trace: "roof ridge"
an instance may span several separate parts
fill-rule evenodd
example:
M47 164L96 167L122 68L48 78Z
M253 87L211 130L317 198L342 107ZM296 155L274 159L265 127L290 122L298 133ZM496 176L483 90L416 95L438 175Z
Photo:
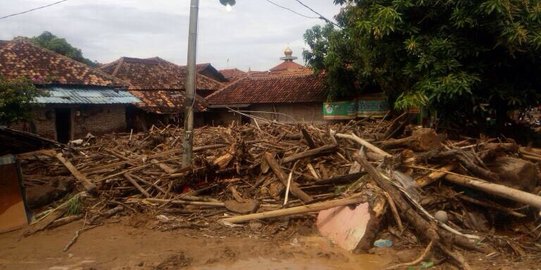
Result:
M128 86L125 81L119 79L101 70L100 68L96 67L95 68L66 56L54 51L40 46L32 42L29 38L25 37L17 37L12 40L7 42L8 45L12 43L14 47L18 44L23 44L31 47L48 54L53 57L57 57L73 64L80 67L87 69L87 72L94 72L106 78L111 81L112 86ZM115 84L115 80L125 84L126 85L119 85Z
M117 74L120 68L124 62L124 57L121 57L118 61L118 63L117 63L115 68L112 74L111 75L115 77L116 77Z
M228 88L240 83L242 81L246 79L250 79L248 77L244 77L225 85L221 88L213 93L212 93L206 97L205 96L205 100L207 100L223 91Z

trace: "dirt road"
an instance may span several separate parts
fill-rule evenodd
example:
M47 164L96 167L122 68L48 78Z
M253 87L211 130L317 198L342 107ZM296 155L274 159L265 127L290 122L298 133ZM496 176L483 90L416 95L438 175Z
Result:
M25 238L21 236L21 230L0 235L0 269L48 269L52 270L75 269L211 269L314 269L318 270L333 269L355 269L359 270L381 269L386 262L380 255L354 255L341 250L317 235L295 236L288 240L263 239L254 235L247 234L241 237L215 234L211 231L186 229L164 232L131 226L123 223L108 223L82 233L75 244L66 252L61 251L73 237L75 232L83 226L80 221L59 228L38 233Z

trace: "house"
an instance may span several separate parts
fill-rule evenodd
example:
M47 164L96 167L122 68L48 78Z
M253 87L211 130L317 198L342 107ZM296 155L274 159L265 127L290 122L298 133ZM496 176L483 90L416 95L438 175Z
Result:
M227 83L229 80L219 71L213 66L209 63L201 63L203 64L198 64L196 65L196 69L197 73L205 76L219 82L223 83Z
M126 131L126 106L140 101L126 90L126 83L99 70L54 52L35 45L25 38L17 38L11 41L0 41L0 76L6 79L12 79L23 77L28 77L43 94L36 98L32 121L11 124L13 128L32 132L64 143L77 137L83 137L89 133L96 134L108 133L115 131Z
M219 71L226 79L229 82L233 82L237 80L246 76L247 76L247 73L243 71L236 68L232 68L234 69L223 69Z
M139 58L123 57L115 61L104 65L99 69L115 77L123 80L129 82L129 92L140 99L142 101L130 108L128 115L129 127L139 130L145 130L153 124L181 123L183 119L181 117L184 112L185 98L185 85L187 73L186 67L179 66L158 57L143 59ZM196 79L196 96L194 110L195 123L199 124L203 122L201 113L206 110L206 104L204 99L199 95L202 93L207 94L215 91L223 87L222 83L209 78L204 75L197 74Z
M239 114L231 111L231 109L243 111L263 119L281 122L323 122L322 107L327 95L327 90L325 79L322 75L315 74L309 69L294 62L297 57L293 57L291 49L285 49L285 57L280 58L285 61L266 72L248 72L245 77L239 79L206 98L208 105L212 112L212 124L226 124L233 121L245 122L249 120Z

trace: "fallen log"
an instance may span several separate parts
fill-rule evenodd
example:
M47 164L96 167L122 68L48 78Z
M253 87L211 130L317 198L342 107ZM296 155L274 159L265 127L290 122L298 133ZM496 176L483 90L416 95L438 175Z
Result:
M433 129L427 128L419 128L421 129L414 130L411 136L405 138L397 139L391 139L384 141L379 142L383 147L387 148L400 147L405 146L412 149L416 151L427 151L433 149L441 148L442 144L441 139L438 135Z
M487 162L487 166L492 172L496 173L499 177L498 181L494 181L494 183L521 190L526 191L534 190L538 185L540 179L539 174L538 166L532 162L510 156L500 156L495 158L491 161Z
M161 169L168 174L172 174L176 172L177 172L177 170L164 163L157 161L159 160L153 159L152 158L151 163L152 163L156 165Z
M338 184L349 183L357 180L361 177L367 173L361 172L358 173L355 173L339 176L326 179L322 179L318 180L315 181L315 184Z
M350 205L361 203L364 200L361 198L344 198L346 199L341 199L317 203L277 210L245 215L226 218L219 220L222 224L230 224L241 223L246 222L252 220L264 219L278 217L300 214L319 211L339 206Z
M445 176L446 180L453 183L483 191L490 194L522 203L541 209L541 196L515 189L505 186L488 182L481 179L476 178L468 176L461 175L454 173L450 173Z
M439 168L427 175L419 178L415 179L416 185L418 187L423 187L428 185L440 179L445 176L448 172L453 170L456 166L456 165L452 163L443 166Z
M78 215L74 215L61 218L58 219L51 223L47 228L50 229L62 226L70 223L74 221L80 220L80 219L84 216L80 214Z
M392 155L379 148L365 140L359 137L354 134L345 134L337 133L336 136L337 137L352 140L365 147L369 150L383 157L392 157Z
M146 197L148 198L152 196L151 195L137 183L137 182L129 173L125 173L124 176L130 183Z
M448 244L456 244L471 249L477 249L475 243L464 237L453 235L446 231L438 230L434 223L430 223L423 218L420 214L416 212L402 196L398 190L389 181L385 180L377 170L368 162L364 156L364 152L361 152L361 155L355 154L354 159L363 166L371 177L382 189L388 193L400 210L401 215L411 224L420 235L426 236L429 240L434 242L442 251L456 260L463 269L472 269L465 261L457 259L455 254L444 245Z
M225 154L217 158L213 161L213 164L221 169L225 169L231 161L235 156L237 152L238 148L238 147L237 143L233 143L226 152Z
M146 198L148 199L143 199L149 202L160 203L167 203L181 205L191 205L206 206L223 207L226 205L222 202L219 202L201 201L178 200L162 199L150 198Z
M523 218L527 216L526 215L515 211L511 209L504 207L493 202L489 202L483 201L478 200L462 194L457 194L457 197L467 202L478 205L484 207L490 208L501 211L505 213L519 218Z
M288 186L288 178L284 171L282 170L280 166L271 153L265 152L264 157L267 163L276 175L280 181L284 186ZM307 194L299 188L297 183L292 180L290 185L290 189L291 193L304 202L309 202L313 200L311 196Z
M301 128L301 132L308 145L310 149L315 149L316 147L316 145L312 138L308 132L305 128Z
M84 187L87 192L91 193L95 193L97 188L95 184L90 181L85 175L80 172L72 165L70 161L66 160L62 155L63 154L59 153L55 155L56 157L70 172Z
M308 150L304 152L299 153L286 157L282 159L282 163L287 163L295 161L304 158L333 152L337 150L338 146L336 145L326 145L324 146Z

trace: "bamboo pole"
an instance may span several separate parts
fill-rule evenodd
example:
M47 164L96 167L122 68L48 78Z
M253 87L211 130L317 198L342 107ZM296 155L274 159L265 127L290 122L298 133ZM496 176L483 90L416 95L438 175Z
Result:
M319 211L335 207L348 205L361 203L363 199L358 197L356 198L347 198L323 202L317 203L301 206L264 212L233 217L221 219L222 220L218 221L224 224L229 224L240 223L252 220L263 219L286 216L311 212Z
M363 146L364 146L371 151L380 155L384 157L392 157L392 155L379 148L365 140L359 137L354 134L347 134L337 133L336 136L337 137L352 140Z

